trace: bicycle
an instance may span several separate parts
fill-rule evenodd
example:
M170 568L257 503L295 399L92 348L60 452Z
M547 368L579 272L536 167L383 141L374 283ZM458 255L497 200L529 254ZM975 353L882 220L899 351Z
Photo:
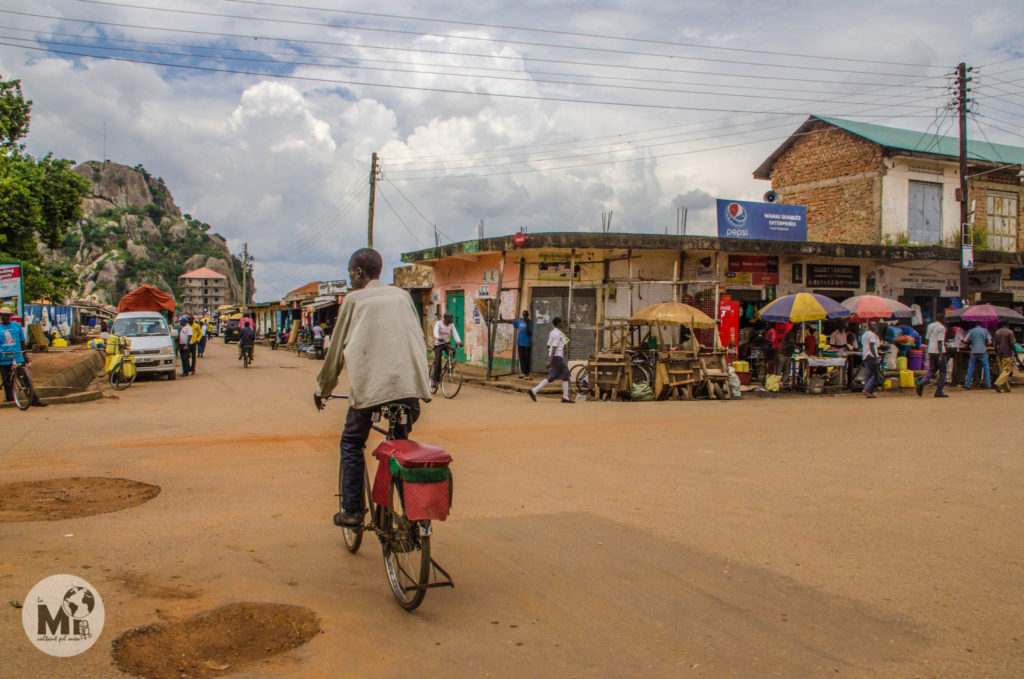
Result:
M581 363L574 366L570 371L570 376L569 380L570 388L575 395L587 394L589 391L589 365L586 363Z
M253 359L253 354L254 348L252 344L248 344L241 347L242 356L243 368L248 368Z
M454 398L460 391L463 381L463 373L461 365L455 359L455 349L449 345L441 345L440 350L445 353L442 363L440 385L432 380L431 381L430 390L432 394L436 393L439 385L444 397L450 399ZM435 346L434 350L437 351L438 347Z
M116 390L123 390L132 385L136 377L137 371L135 368L134 358L130 356L127 339L118 336L117 345L117 350L119 357L110 370L109 380L112 387ZM125 365L131 365L126 369Z
M364 532L373 531L380 541L389 585L399 605L410 612L421 604L428 588L455 587L451 577L431 556L430 539L432 532L431 516L442 520L446 517L451 498L450 456L441 449L397 437L397 428L408 423L408 407L397 403L378 405L373 414L373 422L387 421L387 430L373 423L372 428L387 437L372 453L379 460L372 489L367 468L364 464L364 492L362 513L370 515L367 523L353 527L342 526L345 547L353 554L359 550ZM412 487L445 483L440 492L448 492L444 507L428 506L425 512L421 494L417 504L412 498ZM338 493L339 511L343 511L342 498L343 467L339 464ZM348 396L332 394L324 401ZM437 490L432 497L437 503Z
M632 387L642 387L645 385L653 386L655 368L649 356L642 352L638 352L631 350L626 350L625 353L630 358L632 375Z
M12 358L11 371L8 376L11 384L14 403L19 410L27 410L32 404L34 389L30 373L24 361L19 359L20 352L0 352L0 355Z

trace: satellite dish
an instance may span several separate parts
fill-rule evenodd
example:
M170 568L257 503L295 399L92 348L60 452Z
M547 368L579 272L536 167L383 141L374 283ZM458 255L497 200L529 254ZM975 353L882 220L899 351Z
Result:
M763 201L767 203L774 203L778 202L779 198L778 194L773 190L768 190L763 196Z

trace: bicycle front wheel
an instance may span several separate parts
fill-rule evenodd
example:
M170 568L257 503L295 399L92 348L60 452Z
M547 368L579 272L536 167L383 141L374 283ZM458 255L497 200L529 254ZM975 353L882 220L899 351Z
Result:
M642 387L645 385L649 385L653 386L652 374L650 368L644 365L632 365L632 387Z
M13 396L16 406L21 410L27 410L31 404L32 385L30 376L24 366L19 365L15 367L11 376Z
M588 393L589 389L588 368L587 364L578 364L571 369L570 374L570 387L574 394L578 395Z
M410 611L419 606L425 596L430 572L430 541L429 536L419 534L419 528L416 522L410 521L405 515L404 506L399 495L397 483L392 485L389 507L384 509L385 519L385 528L382 540L382 549L388 580L394 595L400 606Z
M357 552L361 545L364 530L362 525L355 527L343 527L343 537L346 548L353 554ZM342 501L343 473L343 466L339 461L338 486L337 492L338 504L338 512L343 511Z
M459 392L461 388L463 380L463 374L461 366L457 363L452 365L442 373L442 378L441 389L444 396L449 399L454 398Z

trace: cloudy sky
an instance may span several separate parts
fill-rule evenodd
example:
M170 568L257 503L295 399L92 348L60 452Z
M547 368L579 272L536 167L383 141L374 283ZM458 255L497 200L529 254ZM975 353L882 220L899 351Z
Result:
M946 76L961 60L976 68L969 135L1024 146L1024 2L989 0L980 11L955 2L872 0L856 3L811 0L695 2L688 0L406 2L390 0L375 4L319 0L33 0L0 0L0 77L19 78L34 107L28 150L81 161L100 159L144 167L165 179L179 205L226 237L234 253L246 242L256 259L257 300L272 300L310 280L344 278L348 253L366 243L370 154L380 154L374 244L386 256L387 281L402 252L475 237L481 220L486 235L568 230L600 231L603 213L612 212L612 231L674 233L679 205L688 207L688 233L714 233L714 198L759 200L768 185L750 178L754 168L812 112L918 130L956 134Z

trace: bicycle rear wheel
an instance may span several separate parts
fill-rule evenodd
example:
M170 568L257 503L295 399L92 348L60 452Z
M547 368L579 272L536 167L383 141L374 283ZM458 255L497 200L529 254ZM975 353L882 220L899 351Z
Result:
M589 389L588 368L587 364L577 364L570 372L570 387L574 394L578 395L588 393Z
M459 392L461 388L463 380L463 374L461 366L457 363L452 363L448 368L443 371L442 376L441 389L444 396L450 399L455 397Z
M632 367L632 386L637 387L642 387L645 385L649 385L653 386L651 369L644 365L634 364Z
M411 521L405 516L404 505L400 497L397 484L393 483L391 488L390 503L389 507L384 509L385 525L382 540L382 549L388 580L394 595L400 606L410 611L419 606L425 596L430 572L430 540L429 536L419 534L418 522Z
M110 377L109 380L112 387L116 390L122 390L131 385L124 373L123 362L120 362L111 369Z
M243 350L243 368L248 368L249 366L250 360L250 356L248 351L247 350Z
M31 404L32 385L30 376L24 366L19 365L14 368L11 376L13 396L16 406L21 410L27 410Z

